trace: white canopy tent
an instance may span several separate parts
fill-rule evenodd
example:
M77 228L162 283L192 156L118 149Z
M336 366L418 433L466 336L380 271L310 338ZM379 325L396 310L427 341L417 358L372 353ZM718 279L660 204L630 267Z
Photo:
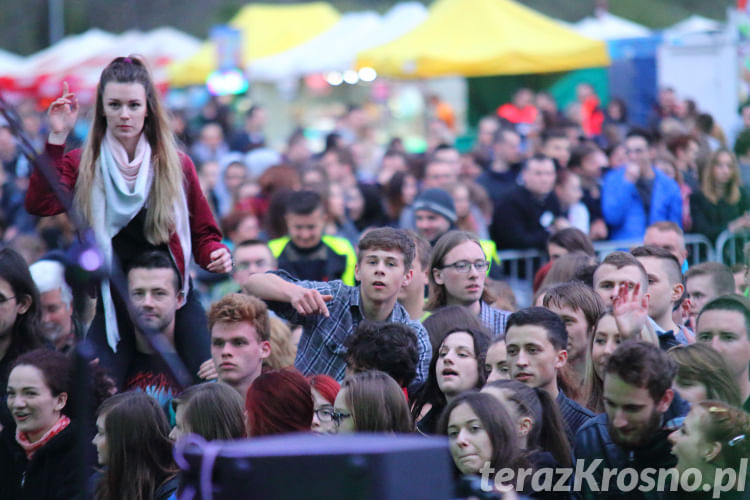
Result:
M255 81L280 82L312 74L326 73L333 71L343 72L353 68L358 52L386 43L397 38L410 31L427 17L427 10L422 4L415 2L407 2L395 5L383 18L374 12L363 12L346 14L341 17L340 21L329 30L307 42L280 54L259 59L253 62L247 69L248 76Z
M721 32L724 28L723 23L700 15L691 15L691 16L675 24L664 31L665 36L669 37L673 37L689 35L700 33Z
M8 71L12 71L24 62L24 58L5 50L0 49L0 75Z
M648 37L651 33L647 27L641 25L621 17L616 16L607 12L599 12L595 17L586 17L571 26L579 34L591 38L602 40L612 40L630 38Z
M100 76L102 70L114 57L138 54L146 60L157 84L167 84L165 68L169 62L192 56L202 43L196 38L169 27L163 27L148 32L130 31L118 35L93 28L81 34L68 36L57 43L11 65L4 65L0 59L0 76L15 80L15 88L30 91L41 97L52 97L59 94L63 81L68 81L72 89L79 93L79 99L85 101L90 98Z

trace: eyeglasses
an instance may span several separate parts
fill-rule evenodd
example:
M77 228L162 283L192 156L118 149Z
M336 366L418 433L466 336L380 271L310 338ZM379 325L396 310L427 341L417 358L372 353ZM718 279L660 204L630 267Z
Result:
M6 297L0 295L0 304L3 304L11 300L16 298L16 296Z
M331 422L334 418L334 412L333 408L329 407L322 407L314 410L314 412L320 422Z
M486 260L477 260L473 262L473 263L467 260L461 260L450 264L446 264L442 266L442 269L449 268L454 268L457 272L462 273L468 273L472 266L479 272L483 272L488 269L490 263Z
M334 410L333 412L332 410L332 417L337 426L340 426L342 421L344 420L352 417L351 413L339 412Z

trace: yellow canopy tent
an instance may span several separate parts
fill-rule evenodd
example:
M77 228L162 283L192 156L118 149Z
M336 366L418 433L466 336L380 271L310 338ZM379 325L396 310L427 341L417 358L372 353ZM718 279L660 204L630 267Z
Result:
M340 14L329 4L322 2L281 5L261 4L253 4L243 7L228 24L242 32L242 56L245 67L252 60L280 53L301 44L331 28L340 19ZM172 64L168 69L170 85L183 86L204 84L208 75L216 69L217 53L215 43L207 40L198 52L188 59Z
M609 65L606 43L581 36L546 16L510 0L438 0L432 5L427 19L411 32L389 43L358 54L357 67L373 67L379 75L406 78L421 78L447 75L478 76L541 73Z

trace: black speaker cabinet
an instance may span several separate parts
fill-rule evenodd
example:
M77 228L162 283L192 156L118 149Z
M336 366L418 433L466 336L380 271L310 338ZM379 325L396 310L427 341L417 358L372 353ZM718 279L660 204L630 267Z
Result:
M179 500L431 500L447 500L453 497L453 467L446 439L416 436L370 435L326 436L310 434L296 434L283 436L211 443L207 445L189 444L177 453L182 470Z

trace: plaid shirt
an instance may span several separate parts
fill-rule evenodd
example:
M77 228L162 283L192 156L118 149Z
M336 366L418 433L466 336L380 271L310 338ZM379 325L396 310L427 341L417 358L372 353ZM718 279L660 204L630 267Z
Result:
M321 282L299 280L284 271L272 271L278 276L287 281L308 289L315 289L322 295L330 295L334 298L327 303L329 317L318 315L302 316L289 303L268 301L269 308L279 316L293 324L303 326L303 332L299 342L295 363L295 367L304 374L327 374L340 382L344 379L346 366L345 358L346 348L343 344L365 317L361 305L360 288L344 285L340 280ZM410 385L411 389L424 383L427 377L432 350L428 333L419 322L411 320L403 307L397 301L387 321L406 324L413 329L417 338L418 354L417 375Z
M504 338L507 319L511 313L507 311L495 308L480 300L480 309L479 318L483 325L488 328L493 337Z

